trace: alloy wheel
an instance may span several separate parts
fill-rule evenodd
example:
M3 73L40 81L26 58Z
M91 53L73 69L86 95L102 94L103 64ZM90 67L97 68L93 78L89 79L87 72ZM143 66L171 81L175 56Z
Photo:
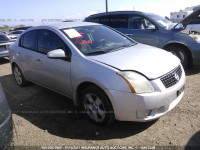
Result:
M16 80L19 85L23 84L22 83L22 75L19 69L20 68L15 67L14 70L14 75Z
M106 111L105 113L105 108L100 98L97 96L91 93L89 93L85 95L84 98L83 104L86 112L89 117L94 121L97 122L101 122L105 119Z

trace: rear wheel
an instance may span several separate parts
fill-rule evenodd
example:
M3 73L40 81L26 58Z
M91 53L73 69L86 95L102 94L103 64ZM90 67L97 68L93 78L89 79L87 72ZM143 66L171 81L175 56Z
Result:
M20 69L17 65L14 65L12 69L14 77L16 81L19 86L24 87L28 86L30 83L30 82L25 79L23 75L21 70Z
M99 88L95 86L90 86L83 90L83 91L81 95L81 99L83 107L83 109L85 112L88 118L94 122L95 123L99 125L100 125L104 126L109 124L114 121L114 115L112 106L110 101L106 94Z
M175 55L180 59L181 63L184 68L187 68L188 64L188 57L184 48L180 46L172 45L171 46L167 46L165 49Z

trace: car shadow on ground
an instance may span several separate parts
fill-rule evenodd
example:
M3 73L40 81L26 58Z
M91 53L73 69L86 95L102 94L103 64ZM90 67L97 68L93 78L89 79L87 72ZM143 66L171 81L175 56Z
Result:
M29 87L21 88L16 84L12 75L8 75L6 76L0 77L0 81L5 92L8 100L8 102L13 114L16 114L22 117L41 129L46 130L51 134L62 137L67 138L75 139L94 140L99 140L116 139L123 138L135 135L143 131L153 125L157 121L146 122L148 123L123 122L116 121L108 127L101 127L94 124L88 120L85 116L77 111L73 104L72 100L65 97L61 95L56 93L34 84L31 84Z
M199 131L195 133L190 139L187 144L185 148L185 150L200 150L200 131Z
M9 59L7 58L0 58L0 65L4 64L9 63Z

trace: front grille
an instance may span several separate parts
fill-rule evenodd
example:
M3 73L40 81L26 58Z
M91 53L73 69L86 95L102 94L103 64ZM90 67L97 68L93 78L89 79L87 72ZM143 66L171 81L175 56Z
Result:
M182 71L181 66L179 66L173 70L162 77L161 80L165 87L167 88L171 87L177 83L178 83L182 75Z

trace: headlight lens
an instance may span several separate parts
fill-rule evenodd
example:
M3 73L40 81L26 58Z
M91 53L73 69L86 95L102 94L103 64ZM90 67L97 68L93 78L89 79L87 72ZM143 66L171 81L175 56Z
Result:
M198 35L190 34L191 37L198 43L200 43L200 35Z
M143 76L138 73L131 71L125 71L121 72L116 73L123 78L129 86L132 92L135 93L149 93L154 92L154 89L149 81Z

